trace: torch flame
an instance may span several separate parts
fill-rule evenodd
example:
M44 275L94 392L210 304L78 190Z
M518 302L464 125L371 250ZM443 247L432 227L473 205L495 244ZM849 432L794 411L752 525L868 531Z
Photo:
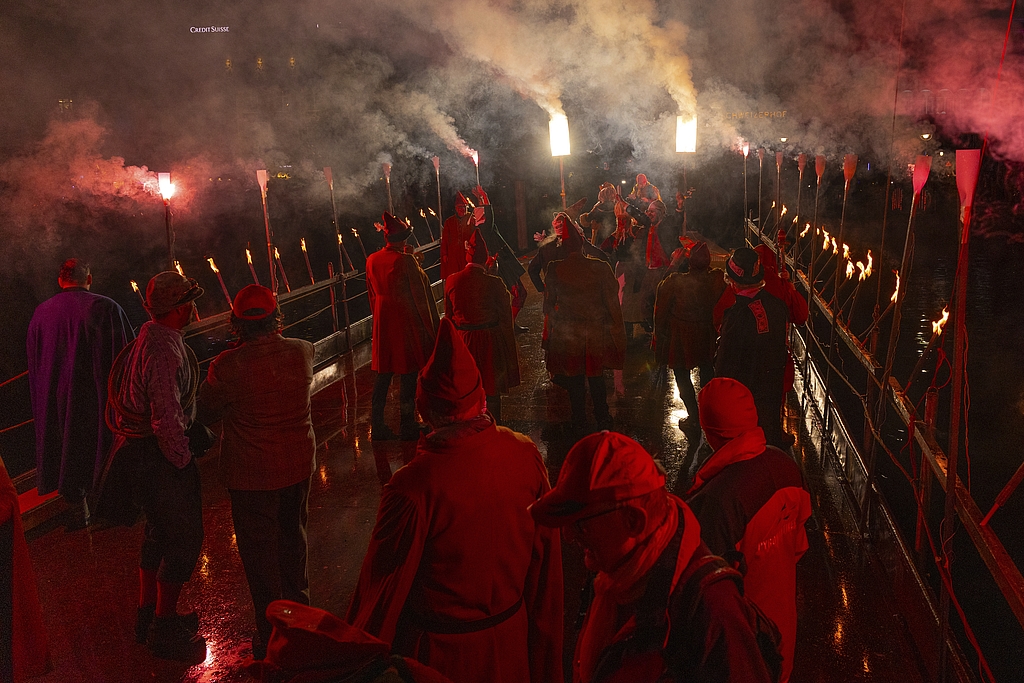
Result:
M868 274L865 266L863 262L857 260L856 267L859 272L858 277L858 281L861 282L865 280Z
M170 180L170 173L158 173L158 178L159 190L161 195L165 201L170 199L175 193L176 187Z
M865 278L869 277L872 273L873 258L870 249L867 253L867 264L865 270Z
M472 155L470 155L475 165L478 166L479 164L479 154L477 150L470 150L471 154Z
M823 241L822 250L824 251L829 248L830 240L830 236L827 230L822 227L821 232L823 236Z
M833 236L830 240L833 254L838 254L839 248L836 240Z
M280 260L280 256L279 251L277 247L276 246L274 250L275 258L278 260Z
M676 153L692 153L696 152L697 131L697 120L696 116L692 116L685 120L682 116L677 116L676 137Z
M848 259L850 258L850 249L848 245L844 243L843 246L843 258Z
M249 265L252 265L252 258L250 250L246 247L246 254Z
M358 238L358 232L355 228L351 228L351 231L354 236Z
M932 330L934 335L941 335L943 331L944 325L947 323L949 316L948 306L943 309L942 314L939 320L932 322Z
M428 210L431 215L436 217L437 214L436 213L432 208L428 207Z
M780 213L780 218L786 214L788 210L788 209L784 204Z
M794 225L798 224L799 216L798 214L795 214L792 223Z
M895 287L894 291L890 299L891 302L896 303L899 294L900 284L900 277L898 271L894 271L896 276L896 280Z
M208 257L207 260L210 265L211 268L214 273L219 273L219 271L216 265L213 257Z
M136 293L140 292L139 286L137 285L136 281L130 279L130 283L133 289Z
M338 232L337 235L338 244L341 245L343 244L342 237L340 232Z
M742 148L743 154L745 158L748 157L750 148L749 142L744 141Z
M177 272L184 278L184 274L179 262L178 261L174 261L174 266Z
M563 114L554 114L549 122L549 132L551 151L553 157L565 156L570 154L570 143L567 117Z
M420 209L419 212L421 216L421 217L426 218L426 215L423 209Z
M307 252L306 243L304 238L301 238L300 242L302 251L305 253Z
M799 234L799 237L802 238L806 236L810 230L811 228L811 224L807 223L804 230Z
M855 269L854 265L852 261L847 261L846 272L846 279L850 279L854 273Z
M774 209L776 207L776 203L777 202L773 201L771 207L771 209Z

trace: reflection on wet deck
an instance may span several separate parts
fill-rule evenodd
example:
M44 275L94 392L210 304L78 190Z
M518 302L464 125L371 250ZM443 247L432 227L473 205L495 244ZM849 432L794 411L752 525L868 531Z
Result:
M56 669L38 680L49 683L154 681L227 682L250 680L240 669L255 622L242 568L235 549L228 497L215 478L215 452L202 461L206 537L200 565L182 600L185 607L198 609L209 646L207 661L192 668L156 659L133 639L137 578L137 556L142 528L92 528L68 533L54 523L35 529L30 542ZM804 457L801 437L796 448L805 466L816 510L809 524L810 550L798 566L799 632L793 681L899 680L908 683L925 679L880 566L862 548L861 538L853 532L812 451ZM309 561L312 603L342 615L346 609L374 521L382 483L414 455L414 444L395 442L374 445L368 438L371 380L368 344L344 359L344 379L314 397L314 424L320 442L310 498ZM642 340L631 348L625 370L608 383L616 429L635 438L665 463L671 489L683 482L698 449L676 426L685 413L670 373L656 367ZM502 401L505 424L532 437L545 457L553 480L571 444L567 395L548 381L540 348L540 296L532 291L521 319L532 331L519 336L524 383ZM566 615L576 614L583 560L575 548L565 546ZM571 644L571 619L566 631Z

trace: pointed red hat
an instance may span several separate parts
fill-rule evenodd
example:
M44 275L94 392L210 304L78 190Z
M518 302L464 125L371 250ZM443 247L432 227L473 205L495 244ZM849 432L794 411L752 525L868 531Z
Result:
M459 190L456 195L455 202L457 206L460 205L465 206L469 204L469 200Z
M385 237L388 242L399 242L405 240L411 232L411 227L388 212L384 212L382 216L383 226Z
M489 256L486 243L478 227L466 242L467 257L470 262L483 265L485 264Z
M579 228L572 220L567 218L565 224L565 228L561 237L563 246L571 252L581 252L583 248L583 238Z
M433 414L453 418L457 421L464 421L480 415L486 408L486 398L479 370L475 360L450 319L446 317L441 320L433 353L419 375L416 397L417 409L424 415Z

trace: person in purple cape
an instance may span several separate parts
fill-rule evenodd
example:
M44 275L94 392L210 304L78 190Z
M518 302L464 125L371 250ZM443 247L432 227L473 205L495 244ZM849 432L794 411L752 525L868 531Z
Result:
M112 363L124 346L136 335L122 308L112 299L90 292L92 277L89 266L79 259L70 258L61 265L58 281L62 291L36 307L27 335L28 374L36 440L36 474L38 493L43 496L56 490L72 504L71 526L88 524L88 512L85 499L100 476L113 436L105 424L103 409L107 396L107 380Z

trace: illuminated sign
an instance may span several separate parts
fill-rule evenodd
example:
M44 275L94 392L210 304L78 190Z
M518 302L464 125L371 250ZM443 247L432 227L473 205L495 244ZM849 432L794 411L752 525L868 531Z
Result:
M726 112L724 117L728 120L739 119L764 118L784 118L788 115L786 110L777 111L752 111Z
M229 26L206 26L200 27L192 26L189 30L192 34L201 33L225 33L229 32Z

